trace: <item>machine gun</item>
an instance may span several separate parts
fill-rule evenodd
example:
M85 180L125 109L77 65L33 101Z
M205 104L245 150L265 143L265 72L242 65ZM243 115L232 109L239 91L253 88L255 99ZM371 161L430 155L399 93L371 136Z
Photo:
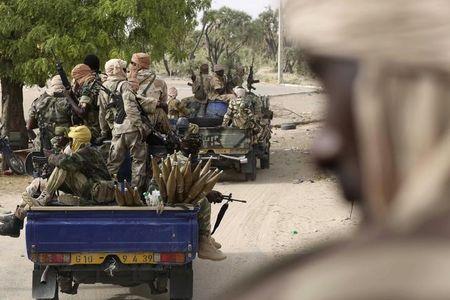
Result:
M254 77L254 56L252 59L252 63L250 67L249 74L247 80L247 88L250 93L254 90L257 89L252 85L260 82L260 80L255 80Z
M218 214L213 230L211 234L214 234L218 227L219 227L222 220L225 214L229 207L229 203L232 202L247 203L247 201L235 199L232 198L232 194L230 193L228 196L220 194L220 196L218 200L213 201L213 203L221 203L225 200L226 202L221 208Z

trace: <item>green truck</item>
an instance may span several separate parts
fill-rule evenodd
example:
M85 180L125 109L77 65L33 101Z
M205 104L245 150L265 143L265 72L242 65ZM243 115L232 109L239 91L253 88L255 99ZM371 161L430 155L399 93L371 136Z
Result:
M200 134L202 137L203 145L200 151L200 156L202 160L213 159L213 165L223 169L233 169L244 174L247 181L256 179L257 166L258 159L261 170L270 168L270 144L271 132L270 127L273 117L273 113L270 109L270 104L269 97L265 96L258 96L252 93L248 93L247 97L252 97L257 105L256 120L258 131L257 133L252 129L242 129L230 127L216 126L202 126L200 121ZM217 123L221 124L221 120Z

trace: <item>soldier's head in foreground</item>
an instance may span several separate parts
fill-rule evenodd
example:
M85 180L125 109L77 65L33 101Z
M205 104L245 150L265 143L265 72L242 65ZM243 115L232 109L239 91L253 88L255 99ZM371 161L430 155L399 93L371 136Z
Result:
M217 75L221 77L224 76L225 69L223 65L219 64L215 64L217 65L214 65L214 71Z

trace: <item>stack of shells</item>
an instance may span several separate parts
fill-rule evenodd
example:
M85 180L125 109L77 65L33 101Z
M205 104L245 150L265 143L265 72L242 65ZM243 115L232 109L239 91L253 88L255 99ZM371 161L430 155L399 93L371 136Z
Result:
M174 204L192 204L196 205L200 201L206 197L206 195L212 191L216 183L218 182L223 171L216 170L211 170L211 158L202 166L201 162L193 169L191 161L191 156L182 166L178 161L176 153L162 160L160 167L153 156L152 158L152 165L153 177L159 188L161 198L164 203L169 205Z
M118 182L115 175L114 193L115 199L118 205L121 206L142 206L144 205L140 198L140 196L137 188L132 188L130 184L125 180L124 179L123 183L118 183Z

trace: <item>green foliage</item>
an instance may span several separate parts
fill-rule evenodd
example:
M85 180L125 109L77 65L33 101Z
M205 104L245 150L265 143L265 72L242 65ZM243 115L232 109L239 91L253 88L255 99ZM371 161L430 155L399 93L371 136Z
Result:
M103 62L112 57L129 59L132 53L138 51L151 51L154 59L161 59L165 53L171 54L174 58L181 59L187 55L179 46L180 39L196 27L196 15L199 10L209 7L211 0L56 0L41 0L37 1L21 0L0 0L0 77L7 77L26 84L42 83L55 72L52 51L64 62L64 66L68 72L75 64L80 63L87 53L96 53Z

